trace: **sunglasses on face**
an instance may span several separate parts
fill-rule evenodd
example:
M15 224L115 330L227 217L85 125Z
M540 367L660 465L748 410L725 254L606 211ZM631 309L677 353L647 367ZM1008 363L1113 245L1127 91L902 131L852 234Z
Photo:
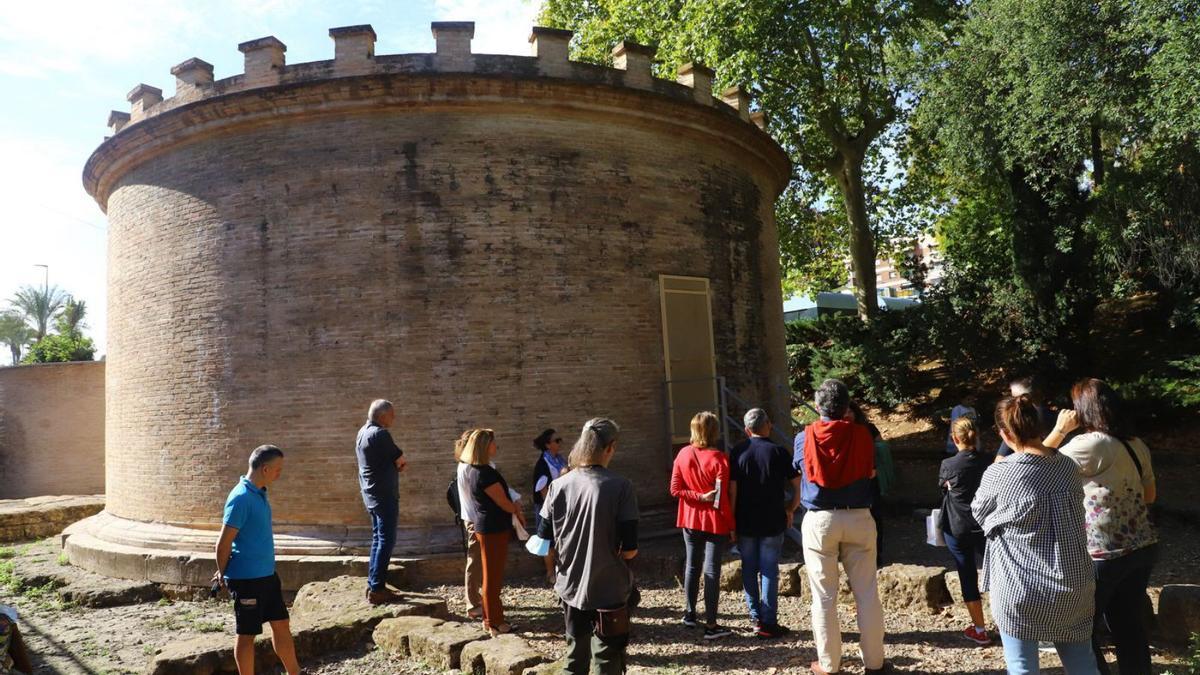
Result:
M555 438L554 437L553 442L557 443L561 443L563 439L560 436L559 438Z

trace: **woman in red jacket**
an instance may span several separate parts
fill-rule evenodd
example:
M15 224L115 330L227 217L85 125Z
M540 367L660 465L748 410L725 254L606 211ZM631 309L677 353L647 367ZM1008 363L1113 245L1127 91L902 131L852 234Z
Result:
M679 500L677 526L682 528L686 551L685 576L686 607L682 623L689 627L696 627L696 604L699 588L699 573L702 560L705 583L705 639L717 639L731 634L730 630L717 624L721 559L723 550L733 529L734 518L728 493L730 470L728 456L716 446L719 435L719 421L712 412L700 412L691 420L691 443L684 447L675 458L670 486L670 494Z

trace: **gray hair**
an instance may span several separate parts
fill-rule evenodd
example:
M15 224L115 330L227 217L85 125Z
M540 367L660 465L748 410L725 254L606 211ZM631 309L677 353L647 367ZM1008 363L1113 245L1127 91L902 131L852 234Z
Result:
M386 412L394 409L393 405L390 401L383 399L376 399L370 404L368 412L368 420L372 422L378 422L379 416Z
M833 379L826 379L817 389L814 397L816 406L820 415L833 419L841 419L845 414L849 406L850 400L849 390L845 384L839 380Z
M619 426L613 421L606 418L593 418L586 422L569 456L569 462L571 467L597 464L603 455L604 451L616 441L619 434Z
M273 445L261 445L253 450L249 458L249 469L256 470L276 459L284 457L284 454L281 449Z
M743 420L745 428L756 433L764 429L770 422L770 420L765 410L761 408L751 408L744 416Z

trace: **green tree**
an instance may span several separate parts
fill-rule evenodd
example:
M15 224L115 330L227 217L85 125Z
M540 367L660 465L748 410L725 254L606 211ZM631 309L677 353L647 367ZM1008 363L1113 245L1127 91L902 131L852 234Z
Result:
M27 285L18 290L9 302L24 315L26 320L32 327L35 339L39 340L47 335L51 321L68 300L70 296L56 286L38 287Z
M1200 73L1195 59L1181 56L1200 42L1200 3L1163 0L976 0L966 5L946 40L920 53L924 70L912 125L923 182L939 193L944 209L937 227L956 280L985 303L983 328L1001 333L1007 345L1020 353L1025 363L1078 371L1086 366L1086 340L1095 304L1131 276L1145 273L1167 278L1168 265L1138 269L1137 251L1144 261L1158 257L1186 275L1196 268L1194 252L1189 265L1160 254L1171 248L1183 252L1200 250L1196 224L1196 105Z
M83 328L87 327L83 320L86 314L86 301L81 301L68 297L62 308L55 317L55 329L61 335L80 335Z
M41 339L32 344L21 362L26 364L41 363L82 361L90 361L94 359L95 347L93 341L89 338L78 334L70 335L61 335L51 334Z
M903 182L903 167L890 166L903 148L902 122L911 106L910 69L922 40L938 33L950 1L916 0L904 2L813 0L546 0L541 15L542 24L575 30L574 57L607 64L612 44L624 39L659 45L660 73L670 77L678 65L691 60L716 65L721 83L753 86L759 107L769 115L771 133L789 153L797 169L796 179L777 207L784 261L792 278L806 276L810 288L830 285L848 252L861 316L868 320L877 312L875 270L878 244L911 237L912 220L895 209L902 202L895 187Z
M11 310L0 313L0 342L6 344L10 350L13 365L17 365L20 361L23 348L28 344L32 337L32 332L27 325L23 317L16 311Z

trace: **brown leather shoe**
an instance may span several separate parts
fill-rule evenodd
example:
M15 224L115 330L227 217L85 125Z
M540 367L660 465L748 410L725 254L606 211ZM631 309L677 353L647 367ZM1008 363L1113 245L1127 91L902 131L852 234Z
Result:
M389 589L385 589L379 591L369 590L367 594L367 601L372 605L376 605L399 601L402 597Z

